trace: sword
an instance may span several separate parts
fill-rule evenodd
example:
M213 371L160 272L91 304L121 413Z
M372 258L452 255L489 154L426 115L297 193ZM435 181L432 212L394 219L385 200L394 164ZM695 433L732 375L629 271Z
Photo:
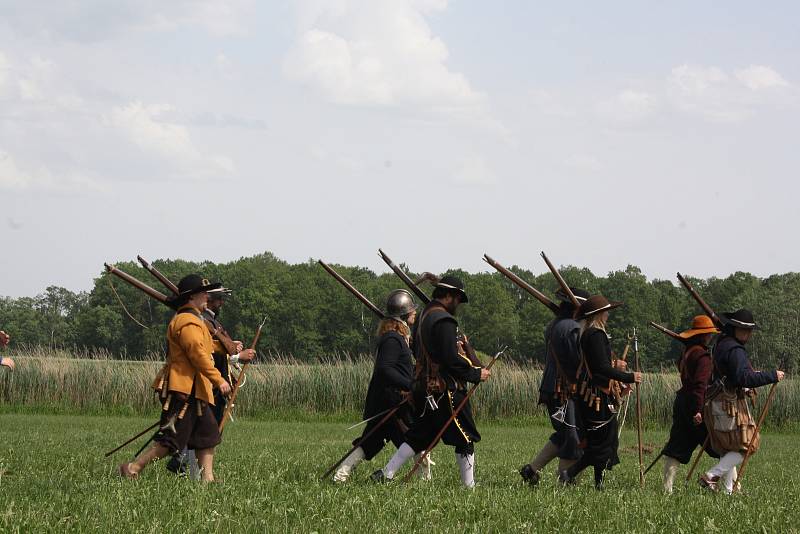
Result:
M393 409L394 408L389 408L373 416L363 420L347 428L346 430L350 430L367 423L387 413Z

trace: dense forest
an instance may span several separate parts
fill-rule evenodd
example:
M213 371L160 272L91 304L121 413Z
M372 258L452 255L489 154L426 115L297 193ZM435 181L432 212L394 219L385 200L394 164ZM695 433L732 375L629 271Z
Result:
M313 362L321 358L370 353L377 319L314 261L292 265L266 253L222 264L166 260L156 261L152 264L174 281L193 271L233 289L220 316L234 337L248 341L264 315L268 316L259 350ZM74 293L61 287L50 287L38 297L0 298L0 327L12 334L15 344L54 346L65 348L105 348L118 358L136 358L163 350L165 326L173 312L117 278L104 273L96 279L91 292ZM671 366L681 349L676 342L647 326L651 320L680 331L700 310L683 288L668 280L648 280L635 265L599 277L586 268L567 266L560 270L569 283L626 303L611 315L609 329L615 349L620 352L635 327L639 336L641 358L645 371ZM751 308L762 327L749 348L755 365L766 367L779 365L791 370L800 362L800 350L795 342L800 336L800 273L791 273L761 278L739 271L726 278L690 279L696 288L717 313L744 307ZM471 301L459 310L460 324L478 350L489 353L506 344L513 359L543 361L543 329L552 316L551 312L498 273L450 271L464 279ZM387 293L403 284L393 273L376 274L362 267L333 266L381 308ZM543 293L552 295L558 286L550 273L536 275L521 267L510 268ZM166 293L138 263L126 262L116 266Z

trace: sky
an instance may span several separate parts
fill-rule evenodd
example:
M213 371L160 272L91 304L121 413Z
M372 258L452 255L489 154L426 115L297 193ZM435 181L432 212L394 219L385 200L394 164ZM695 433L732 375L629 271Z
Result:
M486 270L482 255L544 273L541 249L557 264L585 266L600 275L635 263L648 277L673 279L676 271L707 278L744 270L761 276L798 270L800 134L800 8L796 2L561 2L450 0L147 1L143 0L39 2L0 0L0 296L33 296L51 285L87 291L107 261L168 258L225 262L267 251L292 263L316 259L386 271L376 252L379 247L415 271Z

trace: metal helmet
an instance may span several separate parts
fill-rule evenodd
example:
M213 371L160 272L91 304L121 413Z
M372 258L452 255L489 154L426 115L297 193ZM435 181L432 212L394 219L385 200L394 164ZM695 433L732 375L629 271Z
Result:
M386 311L387 309L387 316L399 319L406 316L416 309L416 305L412 296L407 290L399 289L391 292L387 298Z

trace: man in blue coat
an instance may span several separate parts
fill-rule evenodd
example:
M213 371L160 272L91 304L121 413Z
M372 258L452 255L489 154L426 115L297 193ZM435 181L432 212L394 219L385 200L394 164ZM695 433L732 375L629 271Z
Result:
M735 398L744 399L745 388L751 389L778 382L784 378L784 372L779 370L767 371L754 371L750 362L745 347L758 327L755 322L751 310L741 309L735 312L722 314L725 325L713 352L715 382L724 388L723 392L735 393ZM737 476L737 467L743 460L747 446L759 437L754 435L744 443L744 438L735 444L731 443L723 450L716 450L721 456L719 463L706 472L700 475L700 485L714 491L718 490L721 482L726 493L732 494ZM721 448L715 441L713 433L721 431L715 427L715 420L705 419L712 437L712 445L716 449ZM738 405L746 407L746 402L739 402Z

